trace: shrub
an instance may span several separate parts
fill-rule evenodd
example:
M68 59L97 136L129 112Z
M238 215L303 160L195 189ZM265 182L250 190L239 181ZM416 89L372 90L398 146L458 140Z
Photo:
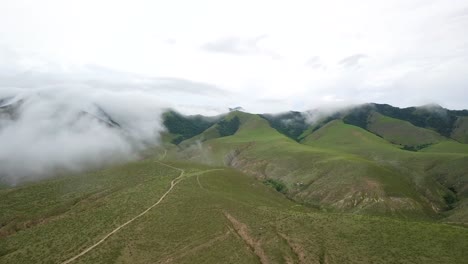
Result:
M269 186L273 187L276 191L283 193L285 193L287 189L285 184L277 180L272 179L268 179L263 182L268 186Z

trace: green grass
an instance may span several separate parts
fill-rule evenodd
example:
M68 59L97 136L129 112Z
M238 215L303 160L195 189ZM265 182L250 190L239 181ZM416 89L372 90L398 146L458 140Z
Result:
M327 148L339 149L348 152L359 151L356 153L361 153L370 149L376 149L384 151L389 149L392 150L399 147L391 144L389 142L361 128L351 125L345 124L340 120L335 120L330 122L304 139L301 143L312 146Z
M11 189L7 189L0 192L0 207L2 228L0 230L6 238L1 240L2 255L6 254L13 260L25 263L38 259L48 260L49 256L54 257L50 250L59 249L62 254L68 250L72 250L90 242L110 231L116 224L124 222L148 206L165 191L171 179L178 175L176 171L157 165L152 160L147 160L88 174L64 177L48 180ZM29 243L32 247L25 247ZM19 256L28 257L24 259Z
M418 146L436 143L444 139L436 132L428 129L415 126L409 122L394 118L393 118L374 112L369 118L368 130L382 137L386 140L395 144L406 146Z
M221 137L215 125L176 146L169 143L175 136L167 133L163 137L164 146L146 152L147 159L80 175L62 176L14 187L0 186L0 263L59 263L77 254L153 204L167 191L172 180L179 176L180 171L157 163L155 159L165 157L171 165L185 170L184 178L161 203L75 262L82 263L258 263L261 258L274 263L462 263L468 259L468 178L468 145L449 140L443 140L417 152L402 150L400 145L389 143L390 137L398 137L398 128L381 137L361 128L335 120L316 130L309 129L300 143L274 130L261 116L240 112L233 112L222 118L229 120L238 117L240 125L235 134ZM380 115L378 124L381 129L388 123L414 134L407 143L415 144L428 133Z
M462 171L467 168L463 163L465 156L448 153L416 152L402 150L401 147L356 126L344 124L340 119L332 121L307 136L299 143L281 134L269 126L267 121L258 116L244 113L230 113L239 116L241 123L239 131L233 136L213 138L194 148L175 151L169 156L218 166L229 165L262 180L269 179L281 182L286 186L288 197L298 202L326 210L350 212L363 214L386 215L407 218L429 218L438 219L445 216L443 212L453 206L446 203L444 197L450 193L455 181L466 177L444 165L452 162ZM466 187L463 182L454 187L460 191Z
M463 154L468 155L468 144L464 144L451 140L446 140L430 146L421 150L423 152L444 153L452 153Z
M456 120L455 125L451 135L451 137L459 142L464 143L468 143L468 117L466 116L462 116L464 117L458 117L457 122Z
M127 226L90 252L77 260L76 263L156 263L168 261L175 263L258 263L258 257L247 245L246 241L236 231L236 226L226 217L226 213L245 226L247 234L262 250L270 263L283 263L290 261L309 263L358 263L462 263L468 256L468 228L421 221L403 221L390 218L319 212L297 204L255 179L228 168L221 171L202 172L213 168L189 163L171 163L187 171L187 177L179 183L164 201L144 216ZM49 199L67 208L52 219L0 238L0 263L56 263L69 258L99 239L105 234L156 201L179 172L148 160L85 175L57 178L3 191L1 205L17 215L23 214L23 222L29 219L48 218L50 204L39 202ZM74 205L65 206L68 200L68 194L76 191L61 191L63 186L77 186L81 195L109 189L115 190L106 196L82 200ZM4 196L15 192L16 196ZM96 180L101 184L95 188ZM135 174L141 177L135 180Z

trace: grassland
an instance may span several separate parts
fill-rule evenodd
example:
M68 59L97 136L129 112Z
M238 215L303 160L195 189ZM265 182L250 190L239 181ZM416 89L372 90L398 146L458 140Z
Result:
M170 156L176 159L184 159L219 166L225 165L236 168L247 174L255 176L261 180L271 179L285 186L286 195L295 201L329 211L336 211L424 219L428 218L439 219L447 215L454 204L447 204L446 198L455 195L451 189L456 191L457 200L465 200L466 178L463 171L468 171L468 164L464 164L466 153L457 154L431 151L419 152L401 150L402 146L394 144L364 129L335 120L304 136L301 142L297 142L272 129L267 121L256 115L238 112L229 115L237 115L241 121L241 125L236 134L226 137L215 137L197 144L187 144L185 149L173 149ZM446 164L455 164L458 170L450 169ZM467 218L460 222L468 222Z
M186 176L158 206L110 237L96 248L79 258L73 263L345 263L461 263L467 258L468 228L422 221L405 221L384 217L322 212L295 203L273 189L251 177L228 168L212 172L213 167L187 163L169 163L186 171ZM167 190L170 181L180 175L180 171L168 168L150 159L85 175L67 176L1 191L2 223L7 222L5 216L14 216L16 224L32 221L41 220L0 237L0 263L58 263L70 258L100 239L112 229L138 214L157 200ZM55 204L63 209L52 213Z
M456 140L462 143L468 143L468 117L466 116L462 116L464 117L458 117L456 122L454 130L452 132L451 137Z
M392 143L407 146L416 146L432 144L440 141L444 138L436 132L425 128L418 127L406 121L382 115L374 111L369 117L368 130L382 137L386 140Z
M392 132L383 137L365 129L334 120L318 127L305 130L299 142L278 132L261 116L235 111L221 118L228 120L239 119L239 128L233 135L219 133L219 123L214 123L201 133L174 145L174 138L183 134L165 134L163 148L145 152L147 159L98 171L76 175L66 175L14 187L0 186L0 263L62 263L93 245L97 246L71 263L464 263L468 257L468 177L468 145L441 137L433 144L419 151L402 150L401 143L391 144L389 137L399 136ZM407 128L431 136L433 131ZM120 226L123 226L101 243L95 244ZM380 122L394 124L395 120L381 117ZM419 145L419 135L408 143ZM157 162L164 157L164 164Z
M451 140L445 140L430 146L421 150L422 152L443 153L449 153L464 154L464 155L468 154L468 144L464 144Z

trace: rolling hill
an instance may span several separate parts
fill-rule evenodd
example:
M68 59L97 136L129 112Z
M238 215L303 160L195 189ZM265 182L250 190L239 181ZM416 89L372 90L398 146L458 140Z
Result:
M454 151L436 150L452 141L432 130L415 126L407 121L392 118L373 112L374 119L369 122L368 130L343 122L350 113L342 115L319 126L313 125L315 129L304 129L301 119L297 119L302 132L300 140L287 133L284 126L277 129L272 128L272 116L267 117L240 112L231 112L225 119L230 120L236 117L240 120L239 128L234 134L222 136L217 131L218 123L191 139L182 142L169 152L172 158L204 163L210 165L234 167L263 181L273 181L283 187L282 192L297 202L326 210L405 217L440 219L451 213L454 206L465 198L464 190L466 186L464 171L468 171L468 165L462 165L467 153L464 144L452 142ZM428 148L418 152L401 141L402 139L416 147L424 144ZM446 163L457 163L458 171L448 169ZM399 143L389 141L389 137L402 138ZM290 120L291 114L279 115ZM293 135L300 135L295 129ZM409 135L403 138L404 133Z
M451 134L451 138L452 138L462 143L468 143L468 117L466 116L461 116L457 118L457 120L454 125L454 128Z
M468 256L468 144L464 144L466 111L450 111L437 106L416 107L400 109L386 105L367 104L310 119L312 113L291 112L275 115L258 115L235 110L216 117L186 116L170 110L163 115L166 128L160 146L146 151L144 159L82 174L57 175L48 179L0 188L0 263L315 263L464 263Z
M287 199L280 193L249 176L225 167L210 167L188 163L160 162L154 158L146 160L83 175L70 175L0 191L2 231L0 238L0 263L71 263L200 263L337 263L366 262L391 263L405 261L415 263L462 263L466 258L468 228L426 221L402 220L387 217L321 212L298 204ZM142 214L146 213L109 236L100 244L101 239L123 224ZM168 189L176 178L180 180L172 189ZM92 250L84 251L97 243ZM151 208L159 199L160 203ZM160 200L165 192L164 200Z

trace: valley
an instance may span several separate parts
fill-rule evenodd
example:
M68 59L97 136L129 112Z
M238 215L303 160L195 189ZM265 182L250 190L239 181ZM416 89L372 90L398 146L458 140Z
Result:
M303 124L275 128L271 121L259 115L235 111L211 118L178 116L178 121L168 125L160 146L147 150L141 160L82 173L68 173L33 182L25 182L17 186L4 186L0 190L0 263L463 263L468 257L468 198L468 146L431 129L416 126L406 121L387 119L374 113L370 115L365 128L351 124L342 116L307 126ZM419 150L406 150L407 146L418 146L432 142ZM285 133L289 127L294 133ZM397 128L391 132L394 122Z

